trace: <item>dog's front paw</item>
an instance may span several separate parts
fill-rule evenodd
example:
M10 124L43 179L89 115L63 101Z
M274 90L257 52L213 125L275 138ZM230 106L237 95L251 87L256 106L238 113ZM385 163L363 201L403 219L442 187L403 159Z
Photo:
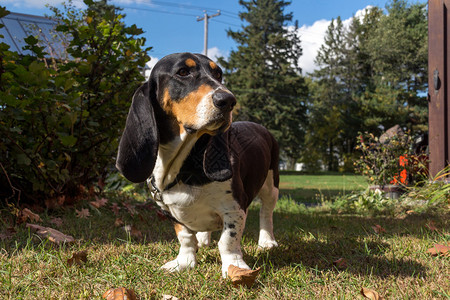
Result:
M278 246L278 244L275 240L271 240L267 239L269 240L260 240L258 243L258 247L265 250L271 249Z
M186 269L190 268L194 268L197 264L195 257L196 256L184 255L179 255L176 259L168 262L161 267L161 269L164 269L171 272L179 272Z
M242 269L246 269L250 270L251 269L244 261L241 256L237 255L222 256L222 274L223 278L227 278L228 269L230 265L233 265Z

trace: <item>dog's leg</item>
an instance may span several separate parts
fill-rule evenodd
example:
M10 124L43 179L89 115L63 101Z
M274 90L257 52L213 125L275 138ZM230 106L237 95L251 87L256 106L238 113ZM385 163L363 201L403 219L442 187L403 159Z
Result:
M196 252L198 248L197 243L198 243L194 232L190 230L184 226L178 223L174 226L180 245L179 253L176 259L164 264L161 268L168 270L172 272L181 271L188 268L192 268L197 265L196 256Z
M210 245L211 239L211 232L197 232L196 236L198 243L198 248L203 247L207 247Z
M246 269L250 269L246 263L244 262L240 244L244 228L245 228L246 214L243 210L237 209L236 211L225 213L223 217L224 227L218 244L222 262L222 276L226 278L229 265L234 265L240 268Z
M273 211L275 207L278 197L278 188L275 187L273 181L273 171L270 170L266 178L265 182L258 195L261 200L260 221L260 232L259 237L258 246L264 249L269 249L278 246L277 242L275 240L273 232Z

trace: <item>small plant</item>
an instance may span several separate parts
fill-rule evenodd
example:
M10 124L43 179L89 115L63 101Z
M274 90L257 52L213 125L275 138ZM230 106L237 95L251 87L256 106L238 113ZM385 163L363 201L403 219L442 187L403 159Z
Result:
M411 135L407 133L398 134L382 141L371 133L360 134L357 138L357 144L356 149L361 151L361 157L354 162L356 172L366 177L369 183L383 187L392 184L407 185L411 183L420 181L426 174L426 159L424 154L413 153L413 147L414 141Z

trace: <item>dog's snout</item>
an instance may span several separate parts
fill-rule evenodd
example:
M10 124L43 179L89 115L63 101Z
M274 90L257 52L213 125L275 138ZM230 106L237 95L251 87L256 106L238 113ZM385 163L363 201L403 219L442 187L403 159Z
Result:
M233 94L223 91L216 91L213 95L212 97L214 105L221 110L227 111L231 111L236 104L236 99Z

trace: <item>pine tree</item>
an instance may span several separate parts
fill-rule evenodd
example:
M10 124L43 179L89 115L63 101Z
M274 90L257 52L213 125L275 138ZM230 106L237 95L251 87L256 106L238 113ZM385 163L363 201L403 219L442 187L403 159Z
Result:
M241 20L247 23L238 31L229 30L227 34L239 44L237 50L231 52L228 60L219 59L220 64L224 67L225 73L224 77L227 85L236 95L238 100L238 120L247 120L259 123L267 127L279 142L283 154L293 162L300 156L304 137L304 131L306 122L305 111L305 101L307 89L298 64L302 51L299 38L296 32L298 28L297 22L290 26L293 17L292 13L285 13L284 8L291 3L281 0L260 0L246 1L240 0L240 4L244 7L245 11L239 14Z

